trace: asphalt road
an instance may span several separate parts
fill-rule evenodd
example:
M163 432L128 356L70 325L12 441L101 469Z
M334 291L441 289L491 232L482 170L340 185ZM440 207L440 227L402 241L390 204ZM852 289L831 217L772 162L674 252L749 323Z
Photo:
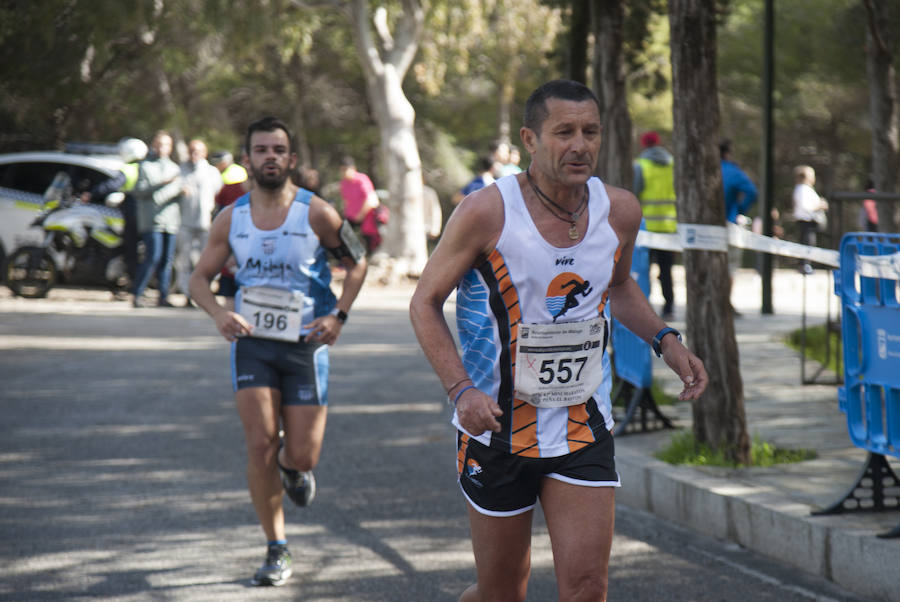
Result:
M405 313L409 289L366 288L332 354L329 421L322 460L317 470L318 496L309 509L288 508L288 535L294 556L295 576L282 588L252 588L248 579L263 558L264 542L245 488L243 442L228 378L228 348L203 312L187 309L132 309L130 304L109 301L106 293L59 289L47 300L17 300L0 291L0 600L163 600L452 601L475 577L464 502L456 487L454 437L442 391L414 339ZM853 600L827 583L798 575L743 550L667 525L646 514L619 507L610 578L611 600ZM529 601L557 599L546 528L537 514Z

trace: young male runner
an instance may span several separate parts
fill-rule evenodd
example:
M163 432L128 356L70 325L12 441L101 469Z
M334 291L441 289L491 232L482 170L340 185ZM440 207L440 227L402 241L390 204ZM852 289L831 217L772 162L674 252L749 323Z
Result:
M529 573L532 509L540 499L552 543L560 600L605 600L614 515L614 488L620 484L614 461L609 362L605 349L608 327L603 314L608 304L613 316L651 344L685 383L680 399L697 398L709 381L701 361L680 343L680 336L656 315L630 273L631 257L641 218L640 204L631 192L605 185L593 175L600 145L601 123L597 99L587 87L560 79L540 86L527 101L520 136L533 161L525 173L507 176L467 197L455 210L422 275L411 303L411 319L420 343L456 408L452 421L458 430L458 481L469 504L469 516L478 581L462 594L461 601L525 600ZM459 355L441 309L446 298L458 286L456 316L463 356Z
M312 471L319 459L326 423L328 359L328 346L335 343L366 275L365 251L350 227L326 201L292 184L289 175L297 161L289 128L278 118L266 117L249 125L245 148L254 188L216 216L206 246L190 279L190 297L214 319L218 331L232 343L232 380L248 453L247 475L252 502L268 541L266 560L252 579L255 585L282 585L292 572L291 557L287 547L282 504L283 490L298 506L306 506L315 496L315 481ZM235 308L233 312L218 304L209 284L233 253L237 263ZM331 290L326 249L348 270L338 300ZM279 429L284 431L283 443L279 438Z

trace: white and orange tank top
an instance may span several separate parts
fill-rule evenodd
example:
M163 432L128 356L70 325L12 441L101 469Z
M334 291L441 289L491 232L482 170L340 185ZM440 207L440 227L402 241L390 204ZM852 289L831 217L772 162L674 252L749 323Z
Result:
M517 178L513 174L496 181L504 203L504 225L496 246L487 259L464 276L458 287L456 316L464 366L478 389L496 399L503 412L500 433L489 431L477 436L466 434L497 450L528 457L553 457L573 452L595 441L601 432L613 428L610 394L612 381L610 364L604 339L602 363L604 378L596 393L586 402L564 407L540 408L515 398L516 348L520 325L580 322L607 315L608 286L620 251L619 239L609 223L610 201L603 183L596 177L589 179L588 228L586 235L574 246L561 248L550 245L539 232L525 205ZM464 433L455 413L452 423Z

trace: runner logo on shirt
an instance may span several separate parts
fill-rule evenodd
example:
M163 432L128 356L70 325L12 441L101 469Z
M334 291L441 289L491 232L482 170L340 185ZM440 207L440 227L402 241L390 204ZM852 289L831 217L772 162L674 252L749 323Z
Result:
M586 297L593 291L589 281L583 279L577 274L570 272L565 272L556 276L550 283L547 290L545 301L546 307L553 318L553 322L580 304L579 296Z

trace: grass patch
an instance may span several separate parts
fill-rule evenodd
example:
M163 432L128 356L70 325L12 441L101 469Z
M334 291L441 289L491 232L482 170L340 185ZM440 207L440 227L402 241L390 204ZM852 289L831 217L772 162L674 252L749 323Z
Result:
M665 448L654 454L656 458L671 464L698 466L714 466L734 468L745 466L726 460L722 452L713 452L707 444L698 445L695 441L692 431L683 431L673 435L669 443ZM778 464L798 462L815 458L817 454L811 450L794 450L778 448L770 443L762 441L758 436L754 436L751 445L751 466L762 467L768 467Z
M817 361L836 374L842 374L843 368L837 364L842 352L842 338L840 332L828 332L825 324L806 328L806 344L805 353L807 357ZM799 329L790 333L786 339L786 344L800 353L803 349L802 342L803 330ZM826 354L826 340L830 346L830 354Z

